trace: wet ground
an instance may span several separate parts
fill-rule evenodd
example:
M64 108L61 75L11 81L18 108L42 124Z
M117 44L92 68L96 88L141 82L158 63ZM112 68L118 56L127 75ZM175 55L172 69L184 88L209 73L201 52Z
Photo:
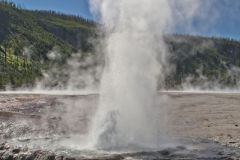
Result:
M55 95L53 94L0 94L0 141L5 144L0 145L0 158L7 159L12 156L16 159L26 158L33 159L65 159L69 158L80 159L173 159L236 159L240 158L240 94L236 93L186 93L176 92L166 93L159 93L159 96L164 96L167 103L168 119L168 134L170 137L179 138L176 143L166 145L156 150L143 150L143 152L134 152L124 151L120 153L112 153L88 150L80 147L84 140L84 136L87 132L89 123L97 105L98 95L94 94L77 95L73 94L63 95L59 93Z

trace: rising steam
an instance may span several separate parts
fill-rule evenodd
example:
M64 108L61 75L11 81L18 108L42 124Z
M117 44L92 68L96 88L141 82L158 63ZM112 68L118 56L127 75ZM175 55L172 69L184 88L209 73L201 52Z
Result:
M92 0L91 5L94 12L99 15L103 26L103 30L105 34L105 68L101 82L100 93L100 100L98 110L94 119L90 135L91 141L93 146L102 149L116 149L134 146L148 148L156 148L163 144L166 138L165 118L166 112L164 108L165 106L157 94L157 89L158 81L163 82L166 74L169 70L168 59L168 53L167 48L163 39L163 34L171 31L176 27L174 23L176 18L180 24L184 21L191 22L191 19L195 16L201 5L199 1L191 0L176 1L162 0L120 0L116 1L110 0Z

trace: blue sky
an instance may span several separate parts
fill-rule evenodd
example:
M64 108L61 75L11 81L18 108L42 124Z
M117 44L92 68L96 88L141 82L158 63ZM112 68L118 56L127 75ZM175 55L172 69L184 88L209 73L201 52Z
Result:
M207 13L210 17L207 19L196 19L194 25L194 30L196 30L195 34L206 36L210 36L225 37L240 40L240 0L205 0L215 2L215 4L212 9L218 12L218 16L217 20L214 20L214 24L208 25L212 22L211 13ZM88 19L92 19L91 13L90 13L88 4L88 0L9 0L21 5L23 8L36 10L53 10L68 14L79 15ZM177 29L178 33L184 33L184 26ZM201 29L206 26L212 26L205 29Z
M91 13L90 13L88 5L88 0L7 0L10 1L14 2L17 4L21 5L23 8L35 10L52 10L57 11L68 14L79 15L86 18L91 19L92 19Z

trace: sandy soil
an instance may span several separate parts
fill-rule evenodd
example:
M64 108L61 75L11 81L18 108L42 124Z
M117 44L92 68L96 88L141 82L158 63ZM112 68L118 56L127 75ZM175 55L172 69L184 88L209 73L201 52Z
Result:
M27 135L37 137L41 134L41 138L48 138L53 135L62 135L66 136L73 133L86 133L88 124L97 105L98 95L93 94L89 95L73 95L63 96L59 95L55 96L41 95L23 95L19 94L13 95L0 95L0 139L4 140L21 137L28 137ZM168 106L168 119L169 135L186 138L206 140L212 140L224 145L234 147L240 147L240 94L236 93L184 93L173 92L169 93L161 93L159 94L166 97ZM25 139L20 139L23 141L29 141L29 137Z
M171 93L169 95L172 103L169 116L169 122L172 127L172 131L176 134L189 137L213 140L225 145L240 147L240 94L234 93L223 93L225 94L217 93Z

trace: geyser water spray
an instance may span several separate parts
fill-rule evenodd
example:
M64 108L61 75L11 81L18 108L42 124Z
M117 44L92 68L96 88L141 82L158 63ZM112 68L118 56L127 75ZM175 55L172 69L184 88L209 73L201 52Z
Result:
M162 107L157 96L157 80L159 76L162 77L161 73L164 65L158 62L159 57L162 62L166 62L165 57L165 46L162 38L162 34L166 27L166 23L170 13L169 5L167 1L152 0L151 1L141 0L120 0L118 1L106 0L99 3L99 9L104 26L106 37L105 58L106 64L101 83L99 108L93 121L91 133L92 142L97 148L106 149L126 148L131 146L142 147L155 147L159 145L165 131L161 121L161 113L159 107ZM161 5L163 10L158 10ZM96 0L91 2L97 4ZM168 13L163 15L162 12ZM160 51L161 57L158 56Z
M161 146L167 138L166 134L165 117L167 114L161 101L161 97L157 96L157 90L158 82L164 81L165 74L168 69L167 50L163 38L163 33L170 31L172 29L174 16L182 15L190 17L194 14L193 10L189 16L184 4L193 3L191 10L195 6L198 1L190 0L184 0L180 2L168 0L91 0L91 5L94 12L99 15L102 23L105 36L104 42L105 44L105 68L102 77L100 89L100 97L98 109L92 123L89 135L91 145L98 149L117 150L122 148L126 149L131 147L138 148L157 148ZM177 14L172 14L175 8Z

